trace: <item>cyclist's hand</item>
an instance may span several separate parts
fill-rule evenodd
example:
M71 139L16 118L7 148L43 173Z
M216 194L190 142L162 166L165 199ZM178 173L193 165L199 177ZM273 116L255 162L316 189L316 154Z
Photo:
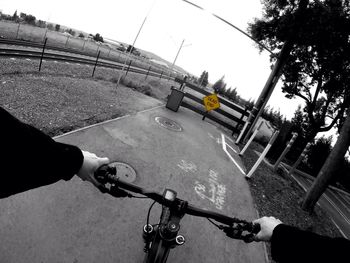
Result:
M101 165L109 163L109 159L106 157L102 158L97 156L93 153L88 152L86 151L82 151L84 158L83 164L82 165L78 173L77 174L82 180L91 182L95 186L100 189L101 185L94 177L94 173Z
M263 217L252 222L255 224L259 224L261 229L260 232L257 233L254 238L255 241L270 241L273 233L274 228L278 225L282 223L280 220L273 217Z

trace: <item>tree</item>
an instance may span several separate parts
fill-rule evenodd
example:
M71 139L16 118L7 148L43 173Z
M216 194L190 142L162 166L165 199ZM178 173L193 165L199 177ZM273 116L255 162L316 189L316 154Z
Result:
M78 37L83 38L85 38L85 35L84 34L80 32L78 36Z
M289 99L300 97L305 101L306 105L304 109L309 126L305 134L307 141L311 141L318 132L328 131L336 125L340 127L345 117L345 110L350 106L350 43L348 39L350 32L350 6L349 1L336 1L330 0L310 2L303 16L306 20L295 21L295 12L297 8L297 1L272 1L264 0L264 15L262 19L257 19L249 26L249 30L255 39L261 41L272 50L279 52L286 41L292 39L294 44L286 65L282 69L283 91ZM291 28L297 23L303 23L296 34L291 35Z
M333 178L336 174L338 169L342 164L344 160L344 157L350 145L350 109L348 109L348 114L342 126L340 134L334 147L326 161L322 167L315 181L310 189L307 194L302 206L303 210L312 211L315 205L320 197L326 189L328 185Z
M307 154L307 156L306 160L307 164L311 170L311 174L315 176L319 172L322 167L330 153L332 149L332 136L328 137L321 136L323 137L317 139L311 146Z
M65 32L68 32L70 35L75 36L76 32L74 30L70 29L69 29Z
M49 23L48 25L47 23L47 28L50 30L54 30L54 28L53 24Z
M98 33L97 32L93 38L95 41L100 42L104 42L103 37Z
M225 85L226 85L224 81L224 76L222 77L217 81L216 81L212 87L213 88L215 93L219 93L217 94L223 93L224 89L225 89Z
M38 27L45 28L46 26L46 22L42 20L38 20L37 25Z
M342 130L335 146L318 175L316 181L308 192L303 204L303 210L312 211L318 199L336 174L336 170L344 156L346 150L349 145L346 138L350 134L344 134L342 126L345 126L346 112L350 105L350 44L349 40L350 30L350 1L329 0L306 2L308 5L302 16L296 17L297 1L288 0L274 1L264 0L264 15L262 19L257 19L249 26L249 30L255 39L261 41L271 49L280 53L284 43L293 40L293 45L287 62L282 70L283 90L287 98L301 97L306 103L304 109L308 125L305 142L313 140L317 133L328 131L335 126ZM298 32L294 30L296 24L300 24ZM340 140L344 144L337 144Z
M13 21L17 21L18 19L17 10L16 10L13 15L12 18Z
M30 15L26 15L24 19L28 24L35 25L36 19L36 17L32 15L28 14Z
M26 16L26 13L22 13L22 11L20 14L20 18L24 20Z
M201 85L199 86L206 87L208 84L208 73L207 71L203 71L198 81L198 83Z
M228 95L229 99L234 102L237 100L237 91L235 87L234 89L230 89L230 91Z
M55 25L55 29L57 32L60 31L60 26L61 25L57 24Z

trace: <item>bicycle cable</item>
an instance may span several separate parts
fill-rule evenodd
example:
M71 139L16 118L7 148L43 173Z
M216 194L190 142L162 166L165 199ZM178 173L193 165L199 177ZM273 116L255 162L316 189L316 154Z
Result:
M147 218L147 222L146 227L147 225L146 229L147 227L147 233L148 231L149 219L151 210L156 202L155 200L151 205L148 211Z
M221 226L217 224L209 218L207 218L209 222L213 224L215 226L220 229L222 229L222 227Z

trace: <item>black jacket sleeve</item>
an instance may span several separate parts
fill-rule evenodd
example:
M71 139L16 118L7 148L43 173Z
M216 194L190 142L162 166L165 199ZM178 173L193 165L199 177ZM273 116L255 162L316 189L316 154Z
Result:
M54 183L61 179L68 180L72 178L79 170L83 162L83 156L81 150L77 147L56 142L50 137L46 135L37 129L20 121L0 107L0 121L1 125L0 132L1 147L0 152L0 160L1 164L0 177L0 199L17 193L42 186Z
M319 262L349 262L350 241L344 238L332 238L323 236L310 232L301 230L291 226L280 224L274 229L271 241L271 251L273 259L278 262Z

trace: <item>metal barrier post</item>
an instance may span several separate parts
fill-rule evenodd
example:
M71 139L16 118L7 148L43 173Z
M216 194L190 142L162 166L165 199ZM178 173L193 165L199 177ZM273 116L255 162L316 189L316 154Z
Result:
M246 176L246 178L250 178L255 171L258 167L264 158L274 142L277 137L279 133L279 131L276 131L271 138L268 144L259 158L249 172Z
M100 51L99 51L96 58L95 64L93 70L92 77L94 77L94 73L97 65L100 53Z
M39 69L39 73L41 70L42 62L45 49L47 41L47 38L45 38L45 39L42 52L40 60Z
M244 153L249 146L250 144L253 140L259 131L259 130L261 127L263 122L262 121L254 132L253 134L248 141L244 147L239 154L240 156L244 154Z
M280 163L283 159L284 157L289 151L291 147L294 143L298 135L297 133L293 133L293 136L282 153L274 165L273 169L276 171Z
M310 147L311 145L311 143L308 143L304 149L302 153L289 171L288 174L290 174L294 173L294 172L304 157L305 157L306 153Z

